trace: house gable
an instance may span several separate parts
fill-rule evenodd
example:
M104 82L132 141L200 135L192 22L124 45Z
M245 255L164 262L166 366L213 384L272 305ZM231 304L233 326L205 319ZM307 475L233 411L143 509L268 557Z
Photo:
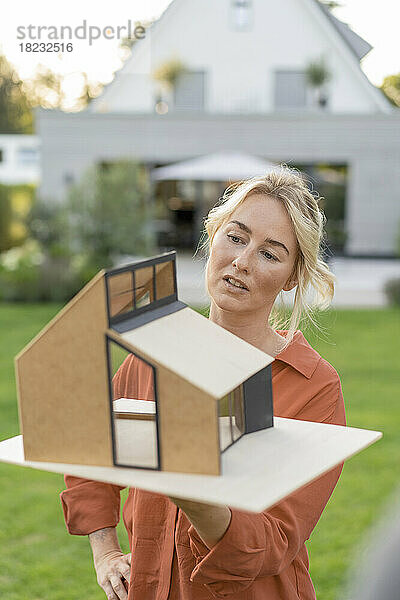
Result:
M325 11L316 0L283 0L279 3L268 0L252 0L253 14L251 27L244 31L235 31L230 14L232 7L231 0L222 0L216 3L211 0L174 0L155 24L148 30L146 38L138 43L132 56L101 96L92 103L90 110L154 112L159 85L152 77L153 71L166 61L177 58L192 72L204 76L199 89L204 96L203 110L213 112L271 113L278 108L274 103L275 73L279 71L304 71L310 61L325 57L333 78L328 86L330 112L381 112L390 110L389 105L361 70L355 50L361 55L370 46L346 26ZM167 99L173 111L173 93Z

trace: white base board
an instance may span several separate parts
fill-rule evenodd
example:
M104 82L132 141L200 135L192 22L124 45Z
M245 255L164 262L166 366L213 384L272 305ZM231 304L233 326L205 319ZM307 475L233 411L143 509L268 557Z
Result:
M162 494L218 505L225 505L252 512L260 512L272 506L293 492L375 442L383 436L380 432L354 428L274 417L274 427L244 436L221 455L223 475L219 476L194 475L118 467L106 467L25 461L22 435L0 442L0 461L47 471L63 473L94 480L103 481L123 486L135 487Z

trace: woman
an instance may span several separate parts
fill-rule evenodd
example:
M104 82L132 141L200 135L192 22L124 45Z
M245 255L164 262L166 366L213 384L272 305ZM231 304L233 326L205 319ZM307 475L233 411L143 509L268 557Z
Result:
M337 482L342 467L338 467L263 513L253 514L222 506L212 506L171 498L134 489L130 491L124 507L124 521L128 531L132 555L122 555L115 530L119 517L119 487L65 476L68 489L61 494L68 530L73 534L89 534L98 581L109 599L150 600L201 600L230 597L234 600L315 600L315 592L309 575L307 551L304 544L315 526ZM314 351L297 328L302 314L310 312L305 297L309 285L315 289L321 306L327 305L332 298L334 277L320 256L324 217L318 208L318 202L299 175L287 168L245 181L227 190L220 204L210 211L205 223L209 247L206 281L211 301L209 318L275 358L272 368L274 411L277 416L345 425L344 409L340 381L335 369ZM148 375L131 355L125 361L114 378L114 397L153 397ZM277 330L273 318L273 307L279 292L297 287L288 329Z

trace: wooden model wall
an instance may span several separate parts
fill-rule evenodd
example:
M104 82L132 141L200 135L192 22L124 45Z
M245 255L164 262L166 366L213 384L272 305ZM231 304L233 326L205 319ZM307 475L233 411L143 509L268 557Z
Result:
M73 463L108 466L113 464L108 386L106 377L107 367L104 334L108 326L105 293L104 274L100 273L80 292L16 358L16 367L20 420L24 441L25 460Z

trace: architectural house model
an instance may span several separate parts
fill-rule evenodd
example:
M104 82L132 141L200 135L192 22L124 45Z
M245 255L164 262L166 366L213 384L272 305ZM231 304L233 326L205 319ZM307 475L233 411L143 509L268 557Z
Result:
M99 274L92 279L16 358L19 411L26 460L102 466L120 466L177 472L216 475L221 474L221 454L245 434L273 426L273 414L270 357L196 312L178 300L175 251ZM124 360L130 361L130 377L147 377L147 397L113 398L113 377Z
M16 358L18 398L22 434L0 442L0 462L142 489L165 495L256 512L265 510L379 439L381 432L336 425L273 417L271 375L272 358L189 308L177 298L175 252L167 254L96 275ZM122 371L126 374L127 387L118 385Z

